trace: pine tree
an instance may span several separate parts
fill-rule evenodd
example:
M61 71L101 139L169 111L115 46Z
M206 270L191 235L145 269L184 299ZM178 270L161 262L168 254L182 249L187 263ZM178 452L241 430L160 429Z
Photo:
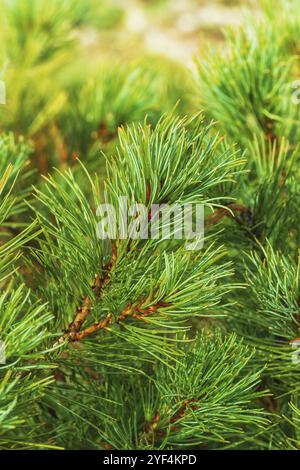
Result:
M1 121L0 152L0 333L2 360L0 366L0 449L233 449L300 449L299 357L300 302L299 217L299 108L293 103L291 84L299 72L296 16L291 23L288 4L282 19L270 14L270 2L263 2L263 18L249 26L247 31L229 31L226 37L226 53L215 51L198 60L196 81L185 70L172 66L170 76L154 58L128 66L106 64L96 69L90 80L71 80L69 73L78 62L61 65L62 56L71 58L77 46L71 32L94 20L92 0L84 17L76 2L46 1L50 8L40 11L39 2L4 2L6 26L3 43L16 69L8 68L7 81L20 69L29 73L16 89L25 99L12 101L12 112ZM120 211L120 196L126 197L129 204L144 204L148 222L154 221L153 203L169 207L202 204L205 212L205 238L203 249L188 250L186 240L176 237L176 226L171 224L171 237L123 238L118 235L125 222ZM99 239L99 206L104 203L116 208L117 233L108 239ZM26 43L28 20L32 19L36 36ZM25 39L29 63L23 64L21 42ZM53 85L49 74L59 69L63 76ZM42 82L33 99L35 72ZM108 13L107 24L114 23L120 12ZM136 229L137 212L128 217ZM203 111L194 113L199 99ZM186 98L175 106L179 94ZM193 99L184 94L189 86ZM181 77L188 77L186 84L180 84ZM34 84L27 89L27 77ZM69 21L61 22L63 12ZM45 175L41 179L36 167ZM51 8L58 12L54 19Z

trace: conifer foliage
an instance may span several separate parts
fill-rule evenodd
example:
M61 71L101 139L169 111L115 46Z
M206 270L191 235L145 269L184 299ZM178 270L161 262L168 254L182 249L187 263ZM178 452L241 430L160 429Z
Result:
M197 59L196 77L174 66L162 68L159 61L144 60L128 66L105 63L91 72L92 78L72 75L79 62L71 62L79 50L77 39L84 27L112 28L122 20L123 11L112 9L104 1L101 18L96 16L97 2L86 1L87 9L80 9L80 2L48 0L3 2L0 58L9 58L6 74L9 101L0 112L0 449L284 449L300 449L300 248L299 128L300 104L295 104L293 85L299 76L300 17L288 15L294 1L281 1L285 14L277 18L270 1L263 1L261 18L243 31L228 31L222 51L211 50ZM117 233L124 223L120 210L120 195L130 203L143 204L151 223L153 204L173 205L203 204L205 217L205 236L203 249L188 250L186 241L176 237L121 238ZM115 207L117 232L112 238L99 239L99 205L105 203Z

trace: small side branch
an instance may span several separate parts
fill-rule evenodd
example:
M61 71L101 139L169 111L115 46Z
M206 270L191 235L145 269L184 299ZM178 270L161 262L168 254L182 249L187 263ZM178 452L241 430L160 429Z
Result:
M130 305L125 308L116 318L115 323L121 322L125 320L129 317L134 318L140 320L157 312L160 307L164 307L168 305L161 301L154 305L148 306L150 307L142 308L145 301L141 301L137 306ZM107 328L114 322L112 314L108 314L106 318L80 331L68 331L63 338L73 342L82 340L87 337Z
M91 310L92 302L91 297L87 296L84 300L82 306L78 309L74 320L69 326L67 333L78 332L88 316ZM98 275L96 275L94 284L92 287L93 292L96 298L100 295L102 289L105 283L101 281Z
M66 335L70 342L71 341L79 341L101 330L103 330L107 328L110 324L112 321L113 316L110 313L107 317L99 322L95 323L81 331L75 332L70 332Z

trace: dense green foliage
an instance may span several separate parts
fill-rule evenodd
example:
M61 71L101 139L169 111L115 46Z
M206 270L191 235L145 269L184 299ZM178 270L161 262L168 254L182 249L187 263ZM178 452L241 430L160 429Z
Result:
M276 15L271 0L262 2L262 16L245 30L227 32L225 45L197 59L196 75L174 63L150 56L124 64L102 60L83 71L79 37L86 28L113 28L121 23L125 12L104 2L69 0L1 0L0 57L7 89L8 104L0 106L0 340L4 342L5 360L0 365L0 449L230 449L300 449L300 223L300 118L300 104L295 103L292 84L299 78L300 16L290 14L298 0L280 0L283 12ZM186 250L185 240L133 239L99 240L97 207L104 202L119 206L119 196L144 204L149 212L151 204L204 204L206 237L203 250Z

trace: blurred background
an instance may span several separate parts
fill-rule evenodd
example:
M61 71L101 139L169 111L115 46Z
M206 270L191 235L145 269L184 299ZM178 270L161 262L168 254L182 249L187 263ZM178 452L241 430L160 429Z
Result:
M248 7L249 14L253 14L255 10L255 4L246 0L111 0L106 3L107 7L106 30L92 28L82 36L82 44L88 48L97 47L101 43L106 45L107 49L101 51L117 55L124 54L138 55L145 53L159 54L184 64L191 65L194 55L199 52L200 45L211 41L222 41L223 37L222 30L224 26L231 26L240 25L245 18L245 7Z
M60 168L76 165L78 157L83 160L89 169L99 171L103 163L102 152L114 154L118 127L128 123L143 121L146 115L150 123L155 124L161 115L177 103L179 113L190 114L201 107L201 98L193 76L194 56L201 57L202 51L212 46L223 47L223 27L237 28L259 12L255 1L239 0L16 0L0 0L1 13L0 22L0 77L6 84L6 105L0 105L0 130L24 137L31 146L31 164L41 174L49 173L53 166Z

